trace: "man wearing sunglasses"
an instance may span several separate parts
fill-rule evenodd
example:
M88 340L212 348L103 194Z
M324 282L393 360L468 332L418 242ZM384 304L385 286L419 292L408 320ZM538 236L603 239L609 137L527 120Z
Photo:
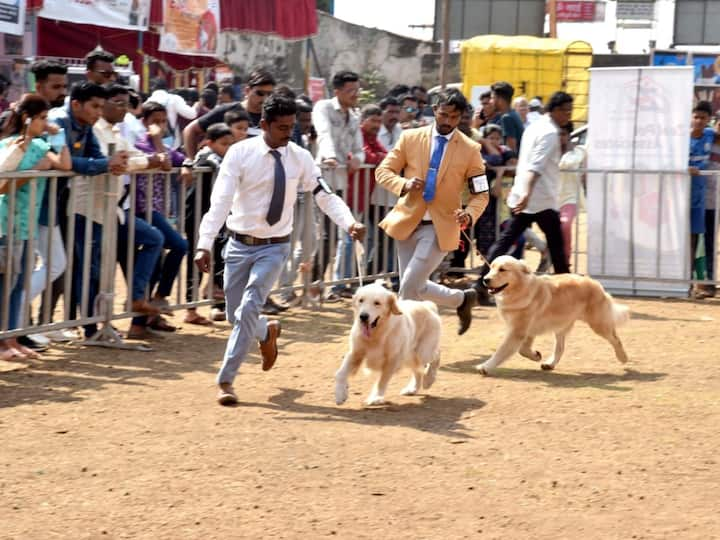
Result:
M401 101L400 120L399 119L402 129L407 129L419 127L420 123L416 119L419 111L418 100L413 94L405 94L398 99Z
M276 82L272 74L260 67L250 73L245 90L245 99L241 102L235 102L218 106L206 114L198 118L186 126L183 132L185 154L190 159L194 158L197 151L197 144L204 134L208 127L216 123L222 123L226 112L237 109L245 110L250 118L248 134L251 137L260 134L260 123L262 108L265 101L275 88Z
M85 59L86 67L86 79L96 84L103 85L116 81L117 75L113 64L116 58L110 52L97 48L86 55Z

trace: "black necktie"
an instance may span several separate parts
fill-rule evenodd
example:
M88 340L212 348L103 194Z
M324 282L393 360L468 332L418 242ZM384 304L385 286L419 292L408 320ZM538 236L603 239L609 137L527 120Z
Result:
M281 217L284 204L286 179L285 172L281 159L280 153L276 150L270 150L270 153L275 159L274 187L266 219L269 224L273 225L279 221Z

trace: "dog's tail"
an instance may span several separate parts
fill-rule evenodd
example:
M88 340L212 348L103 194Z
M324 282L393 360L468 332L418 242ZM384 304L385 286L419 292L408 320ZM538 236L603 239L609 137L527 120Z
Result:
M612 308L612 315L616 326L619 326L629 321L630 317L630 310L626 305L618 304L610 300Z

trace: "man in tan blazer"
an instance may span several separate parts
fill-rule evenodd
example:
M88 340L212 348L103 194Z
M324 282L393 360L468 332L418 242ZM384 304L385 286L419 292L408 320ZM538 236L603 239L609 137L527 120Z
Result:
M447 253L456 249L459 243L461 226L469 227L480 217L488 203L488 187L479 145L456 129L468 103L463 95L455 90L447 90L440 93L434 109L435 121L433 125L404 131L398 142L376 170L376 183L401 198L379 226L397 241L400 279L400 296L405 299L430 300L441 306L456 308L461 322L457 334L463 334L469 327L472 319L471 310L478 298L475 289L460 290L452 289L430 281L429 277L442 261ZM470 190L470 201L463 211L461 197L465 188Z

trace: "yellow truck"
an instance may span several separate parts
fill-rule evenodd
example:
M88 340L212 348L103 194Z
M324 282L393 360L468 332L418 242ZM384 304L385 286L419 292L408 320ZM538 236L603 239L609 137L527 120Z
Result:
M477 107L479 94L496 81L507 81L515 87L515 97L523 95L530 99L539 95L545 103L552 93L559 90L567 92L575 98L574 105L573 122L586 124L589 86L589 71L592 61L592 47L586 42L524 36L483 35L466 40L461 43L461 58L462 90L465 95L471 97L473 106Z

